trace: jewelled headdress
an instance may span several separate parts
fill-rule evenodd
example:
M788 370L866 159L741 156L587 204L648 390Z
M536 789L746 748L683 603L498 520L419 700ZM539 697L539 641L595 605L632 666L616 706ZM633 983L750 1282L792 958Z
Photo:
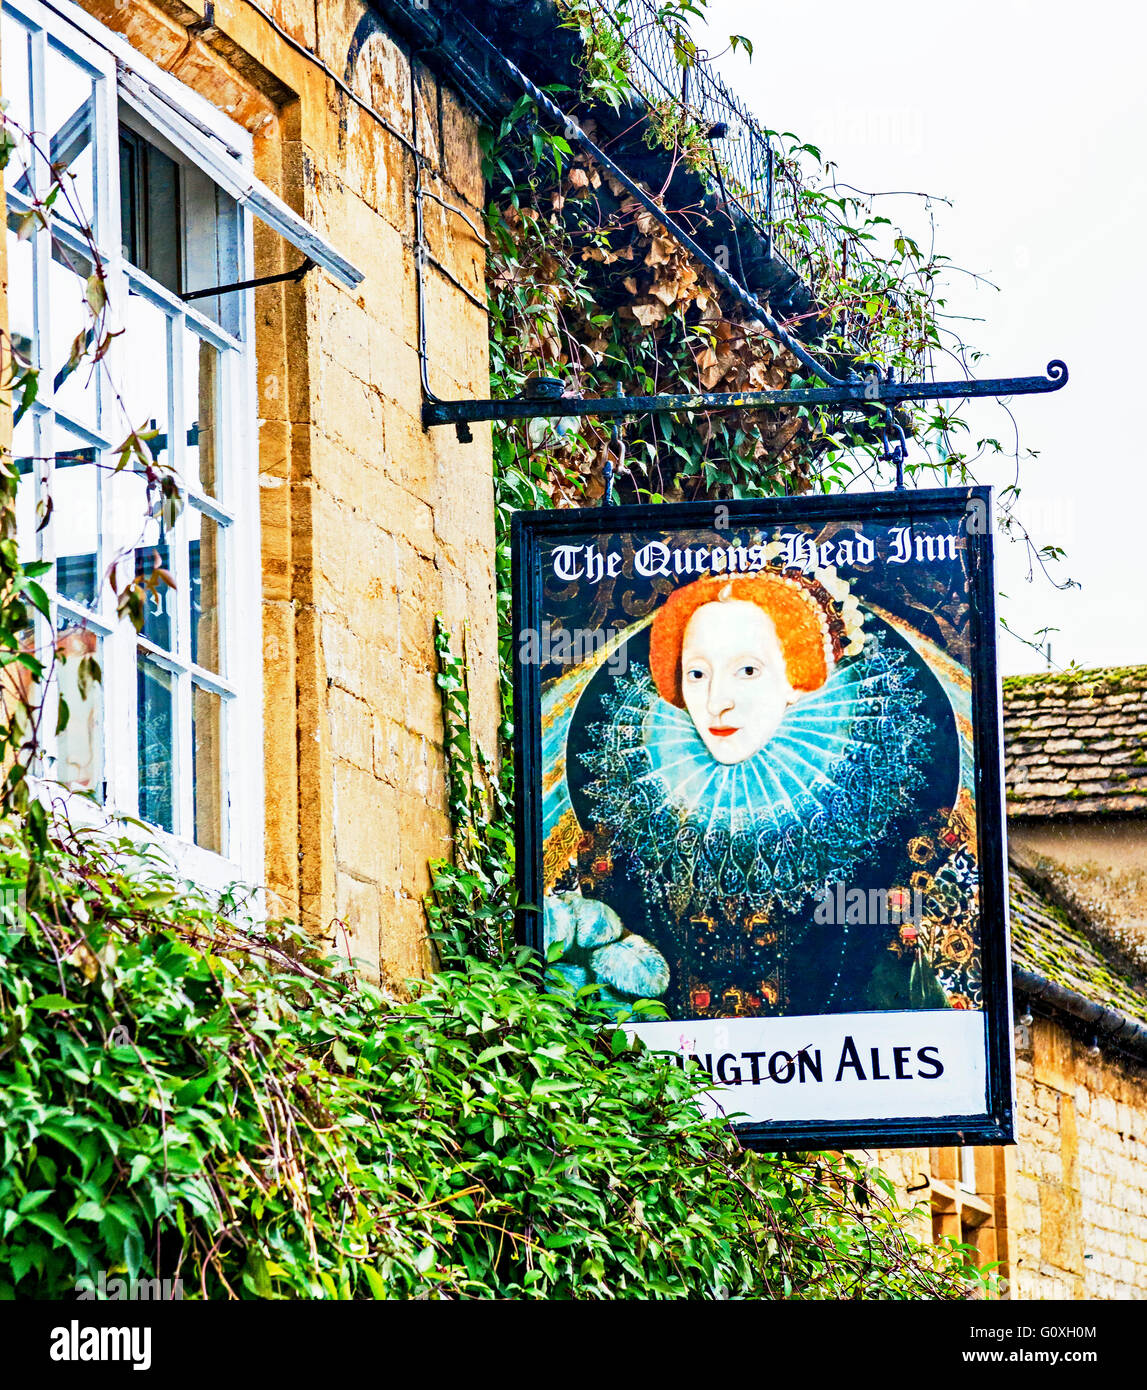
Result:
M685 706L681 686L681 651L686 628L695 611L705 604L733 599L757 604L773 622L784 657L788 680L795 691L809 692L821 689L841 657L857 655L864 646L863 617L848 583L830 566L807 573L794 569L782 569L770 563L766 569L752 574L708 576L694 581L672 592L653 618L650 640L650 671L660 696L680 709ZM765 549L766 560L771 562L784 547L775 542Z

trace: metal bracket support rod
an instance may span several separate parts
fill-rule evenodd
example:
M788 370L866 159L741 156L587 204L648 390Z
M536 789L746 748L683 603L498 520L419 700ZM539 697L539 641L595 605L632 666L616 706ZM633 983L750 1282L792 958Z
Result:
M299 267L290 271L183 293L179 296L184 303L200 299L219 296L230 293L289 281L299 282L316 263L308 257Z
M846 384L807 351L800 342L783 328L753 294L714 261L683 227L598 146L569 115L565 112L475 27L463 16L462 21L473 38L561 129L565 137L577 144L629 191L632 196L667 229L670 235L704 265L722 287L735 297L752 316L761 322L769 333L795 356L808 371L829 384L840 386Z
M687 395L534 398L522 397L495 400L427 401L422 408L423 425L428 426L537 418L633 416L637 415L769 408L808 405L848 407L859 412L871 407L893 406L904 402L1038 394L1059 391L1069 379L1067 366L1058 359L1048 363L1047 376L940 382L890 382L875 376L835 386L791 388L762 392L730 393L702 393Z

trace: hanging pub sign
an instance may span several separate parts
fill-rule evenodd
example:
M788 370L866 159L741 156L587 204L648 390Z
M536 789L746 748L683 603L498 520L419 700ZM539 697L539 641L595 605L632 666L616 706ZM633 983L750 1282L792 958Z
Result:
M653 1048L692 1058L712 1076L709 1102L732 1119L746 1142L767 1149L1011 1142L1011 1033L990 488L969 488L517 513L513 531L519 869L522 933L574 988L593 983L620 1013L641 998L660 1002L665 1019L626 1023Z

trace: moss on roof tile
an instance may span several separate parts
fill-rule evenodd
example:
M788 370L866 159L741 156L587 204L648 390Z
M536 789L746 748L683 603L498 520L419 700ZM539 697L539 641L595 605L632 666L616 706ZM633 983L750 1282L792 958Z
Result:
M1042 689L1052 690L1061 687L1075 688L1084 685L1101 685L1111 693L1122 693L1127 690L1147 689L1147 663L1120 667L1072 668L1057 672L1045 672L1006 677L1003 682L1005 692L1030 692Z
M1081 995L1093 1002L1105 1006L1147 1025L1147 989L1142 982L1112 964L1095 941L1061 909L1042 896L1013 868L1010 872L1009 891L1013 955L1016 964Z
M1008 678L1004 683L1004 747L1009 815L1017 816L1096 815L1143 814L1147 809L1147 664L1050 673Z

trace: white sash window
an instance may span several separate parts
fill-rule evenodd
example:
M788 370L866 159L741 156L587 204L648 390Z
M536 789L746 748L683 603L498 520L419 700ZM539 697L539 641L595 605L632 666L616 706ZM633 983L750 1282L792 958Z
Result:
M18 236L24 218L49 184L47 160L23 153L7 169L10 329L14 344L41 367L37 399L15 415L13 454L19 461L19 539L23 557L53 562L43 582L52 601L56 650L67 657L43 693L43 777L92 794L108 812L145 821L191 876L208 883L262 879L262 785L260 583L252 296L245 292L187 301L183 294L252 276L249 190L250 138L187 91L188 111L179 112L180 85L142 60L127 62L127 45L71 6L4 0L1 90L16 121L34 131L50 162L66 165L76 216L57 201L49 228ZM72 342L85 328L84 289L92 257L74 221L89 221L105 265L115 338L104 371L87 360L67 371ZM173 522L138 468L116 472L117 447L132 429L149 432L153 458L174 470L185 503ZM112 567L120 577L162 569L174 581L148 600L141 633L117 617ZM104 679L81 692L76 675L84 653L98 659ZM53 629L40 617L32 641L41 657L51 655ZM146 118L148 100L163 105L164 130ZM71 713L57 733L56 703L62 692ZM229 189L211 174L230 170Z

